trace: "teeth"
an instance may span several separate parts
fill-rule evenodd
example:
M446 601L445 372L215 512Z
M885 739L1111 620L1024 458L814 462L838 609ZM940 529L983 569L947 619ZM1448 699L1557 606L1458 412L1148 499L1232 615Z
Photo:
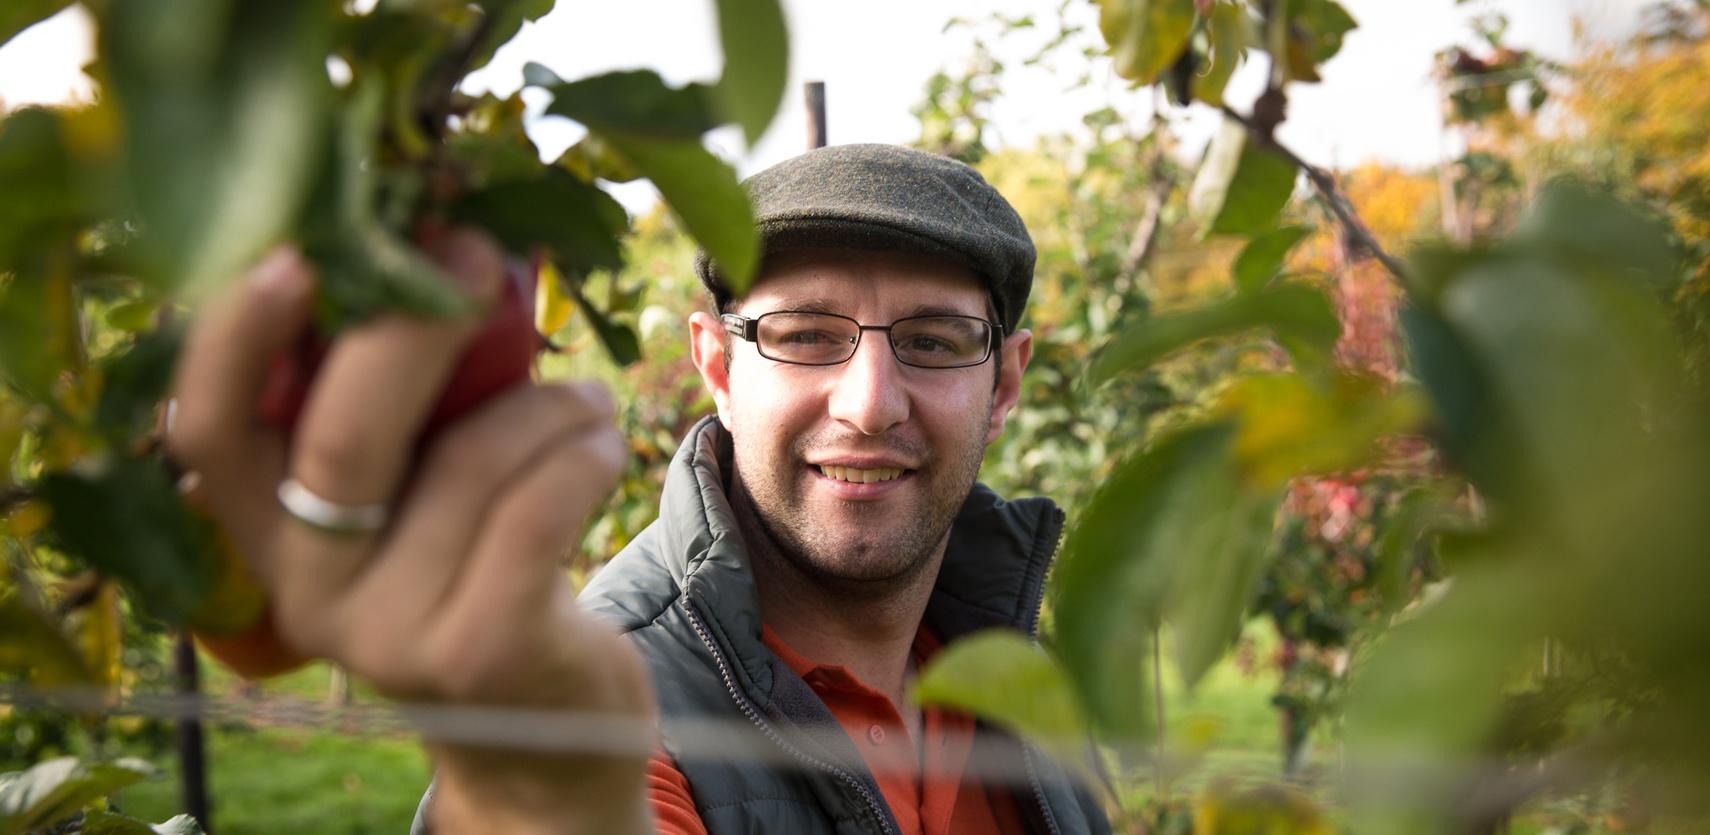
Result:
M897 478L902 474L903 470L899 468L884 468L866 469L829 465L825 465L820 467L823 474L830 478L851 483L867 484L891 480Z

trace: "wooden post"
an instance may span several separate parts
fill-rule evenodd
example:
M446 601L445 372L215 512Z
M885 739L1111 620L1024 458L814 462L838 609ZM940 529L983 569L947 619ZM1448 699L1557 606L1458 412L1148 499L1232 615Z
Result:
M825 83L820 81L811 81L804 84L808 119L808 146L810 150L827 146L827 125L825 105Z
M213 833L207 785L205 746L202 721L199 716L187 716L175 720L175 738L180 768L181 808L199 822L205 832ZM199 666L193 640L187 631L178 633L174 650L174 666L177 688L180 694L194 696L199 693Z

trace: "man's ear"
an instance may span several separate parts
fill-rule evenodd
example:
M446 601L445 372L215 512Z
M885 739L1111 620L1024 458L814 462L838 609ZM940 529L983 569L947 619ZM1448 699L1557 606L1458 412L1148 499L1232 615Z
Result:
M1006 337L999 348L1002 353L1002 366L993 395L994 399L986 441L987 445L995 442L1004 428L1008 413L1019 402L1022 374L1031 358L1032 348L1032 336L1030 330L1022 329Z
M728 431L731 425L730 413L729 364L726 354L726 347L731 338L726 333L721 322L706 311L696 311L689 317L691 357L716 405L720 419Z

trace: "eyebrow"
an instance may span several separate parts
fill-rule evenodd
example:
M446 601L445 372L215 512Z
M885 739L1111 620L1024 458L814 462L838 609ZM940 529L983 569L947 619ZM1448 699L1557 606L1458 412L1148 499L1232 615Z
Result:
M849 316L844 310L845 306L821 297L784 302L776 309L812 313L822 313ZM920 304L905 311L898 319L920 316L947 315L952 316L971 316L975 318L983 318L982 314L972 313L950 306L939 304Z

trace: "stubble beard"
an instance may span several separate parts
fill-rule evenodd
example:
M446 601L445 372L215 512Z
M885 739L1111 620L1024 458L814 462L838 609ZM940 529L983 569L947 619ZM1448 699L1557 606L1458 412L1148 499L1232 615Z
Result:
M812 583L828 590L865 597L884 596L917 583L924 572L935 567L952 523L975 483L984 455L983 431L991 414L989 404L983 422L971 427L967 440L942 458L920 455L925 444L898 439L888 447L923 463L912 477L916 483L909 486L921 499L900 519L893 503L838 501L838 527L849 531L837 530L814 514L802 494L804 466L809 449L832 447L836 439L822 435L800 439L783 452L770 452L761 444L732 432L735 472L733 487L744 494L738 513L749 527L758 528L765 542L749 544L759 559L778 558Z

